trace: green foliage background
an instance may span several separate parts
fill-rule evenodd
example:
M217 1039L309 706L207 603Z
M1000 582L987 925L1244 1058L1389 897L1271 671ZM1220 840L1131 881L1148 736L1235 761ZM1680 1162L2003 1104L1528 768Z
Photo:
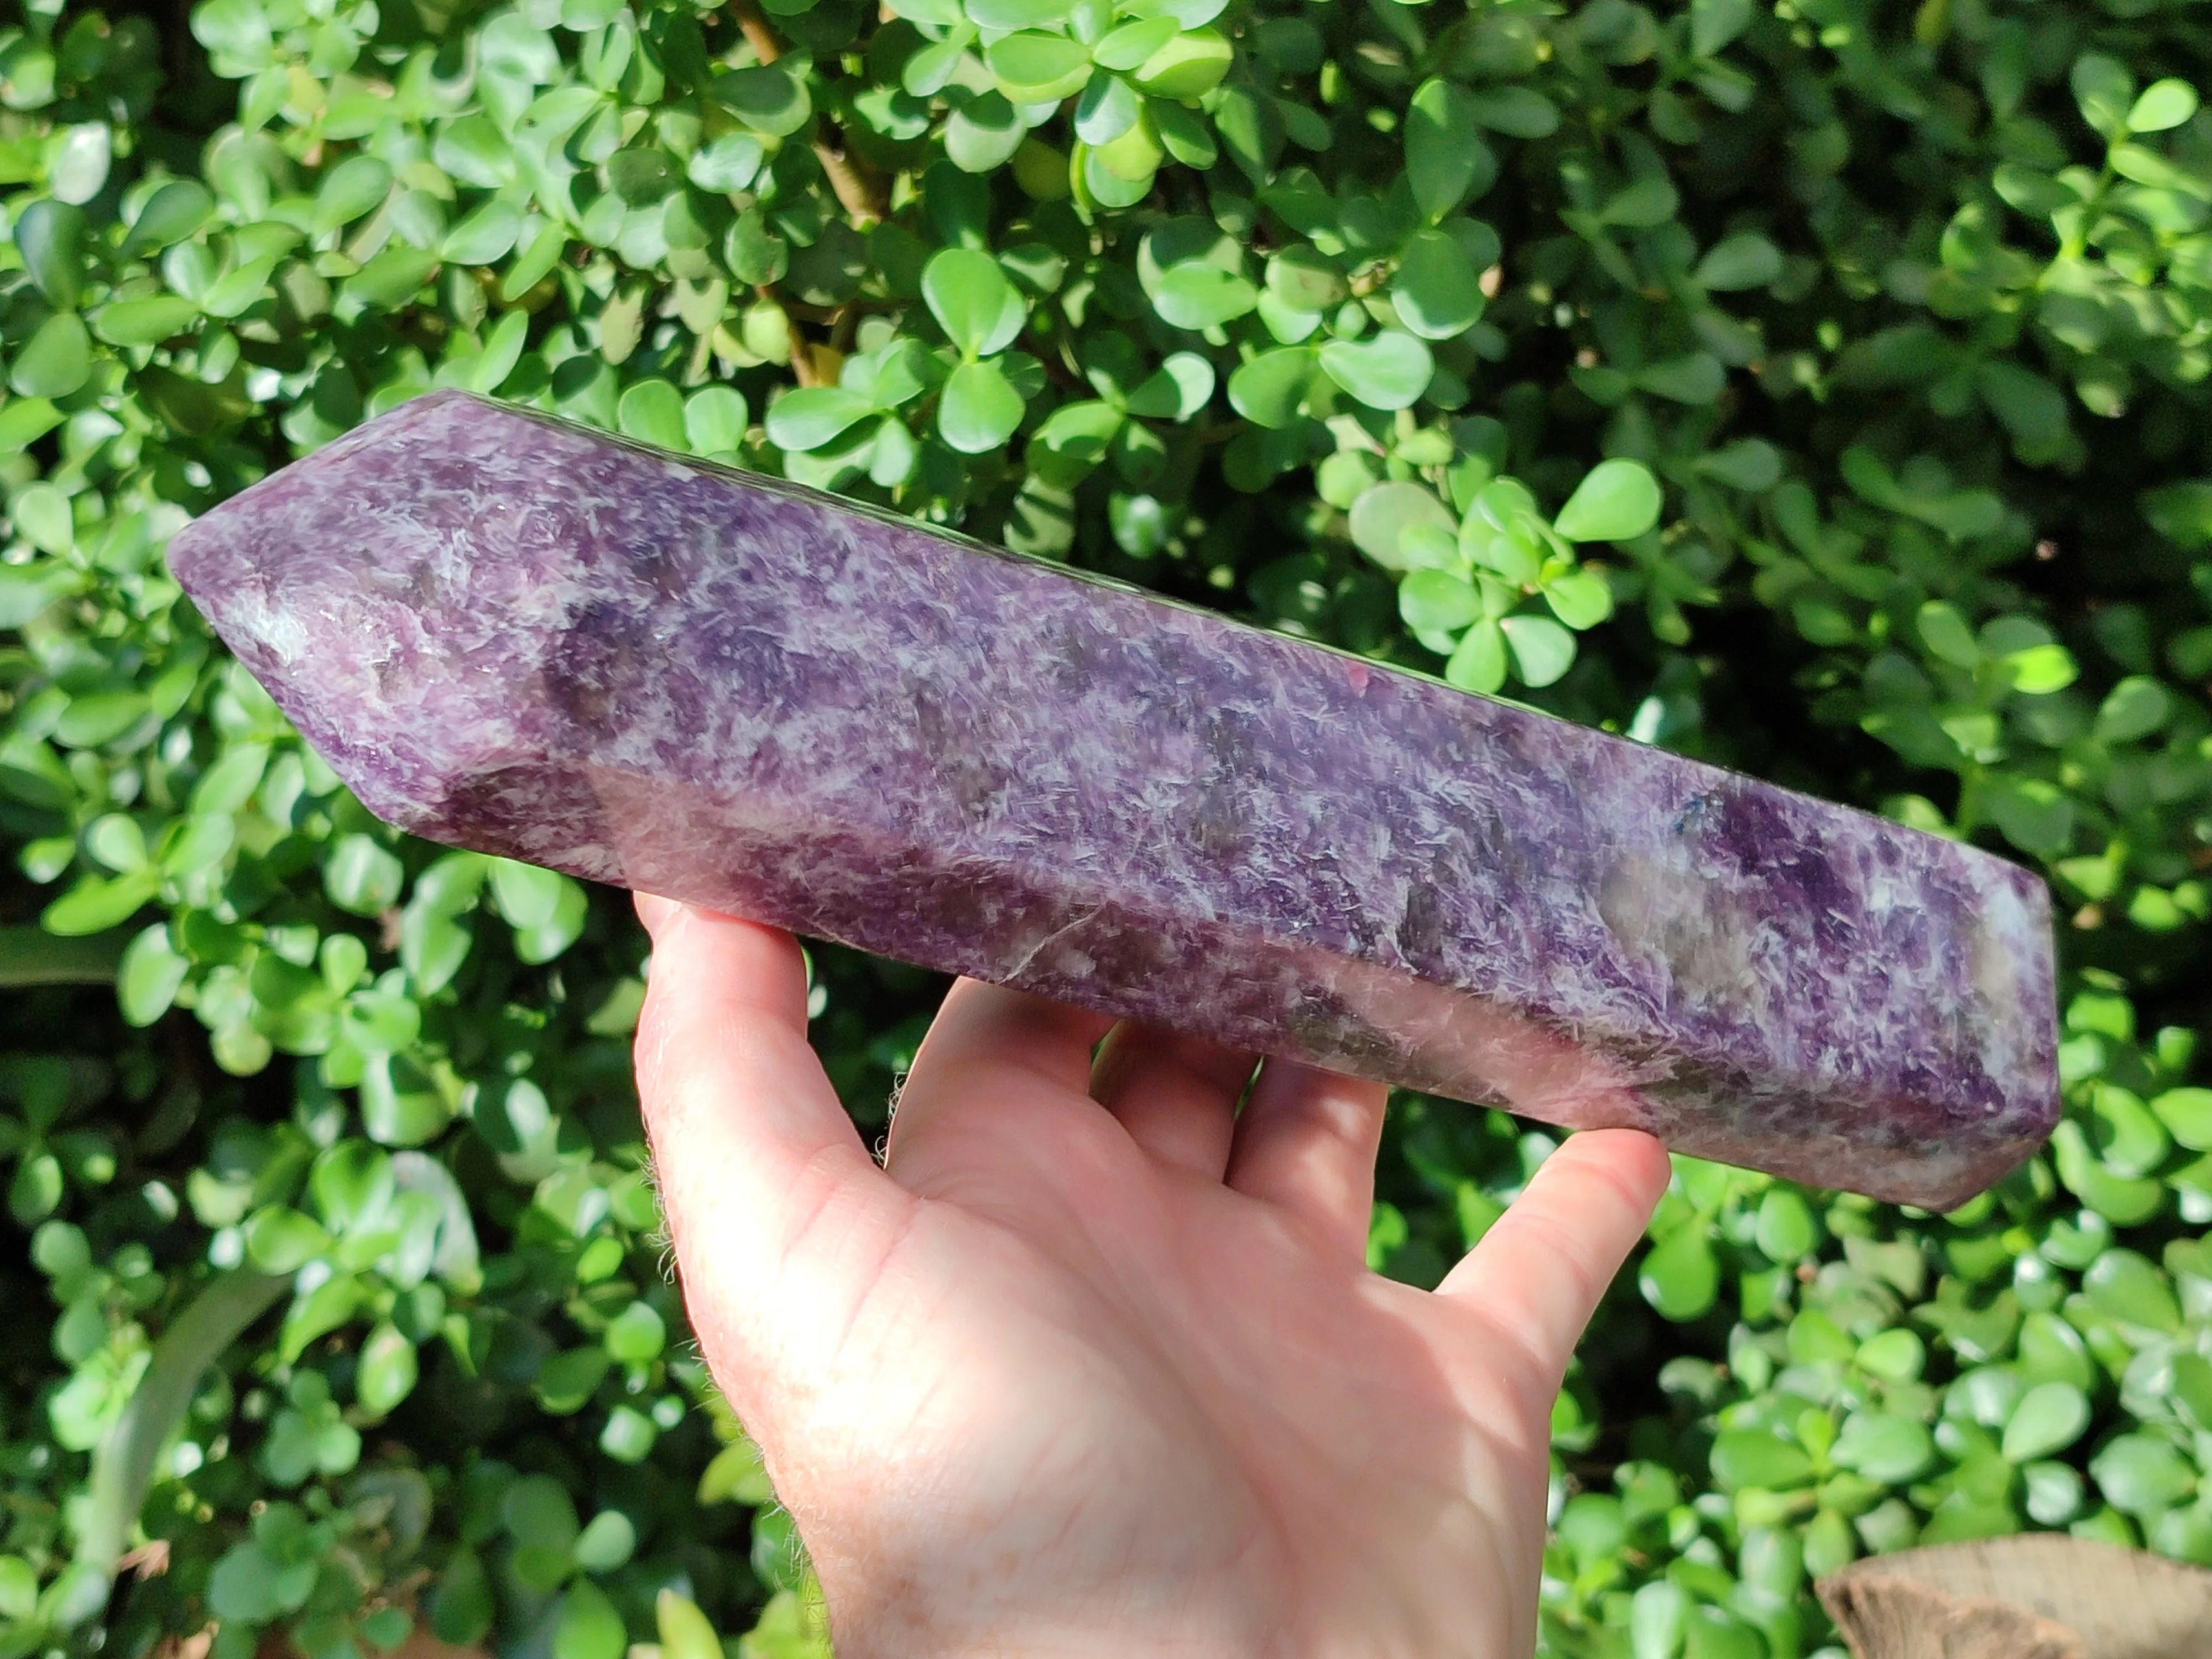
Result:
M2212 125L2189 81L2212 47L2203 8L2166 0L1701 1L1325 0L211 0L145 13L35 1L0 33L0 471L8 516L0 581L0 1146L12 1218L0 1292L25 1323L0 1362L0 1657L94 1648L127 1659L218 1620L217 1659L285 1632L310 1659L363 1659L422 1625L515 1659L814 1651L793 1534L690 1347L665 1267L627 1069L643 943L618 895L395 837L369 818L218 647L163 571L162 542L194 513L409 395L453 384L858 495L2009 852L2047 874L2061 902L2068 1117L2045 1154L1957 1214L1932 1217L1688 1161L1558 1404L1547 1650L1628 1659L1793 1659L1832 1641L1808 1581L1858 1553L2028 1527L2066 1528L2212 1563L2212 1097L2196 1066L2212 893ZM1554 1143L1502 1115L1408 1096L1395 1104L1371 1253L1382 1271L1433 1282ZM826 947L812 954L816 1041L857 1118L874 1129L942 982Z

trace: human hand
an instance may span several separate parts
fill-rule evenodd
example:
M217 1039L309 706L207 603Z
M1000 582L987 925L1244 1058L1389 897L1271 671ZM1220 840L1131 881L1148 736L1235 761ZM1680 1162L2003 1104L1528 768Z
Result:
M692 1321L715 1377L760 1448L820 1576L840 1659L948 1655L1457 1656L1516 1659L1532 1651L1545 1521L1549 1413L1574 1343L1664 1189L1669 1166L1655 1139L1627 1129L1573 1135L1434 1294L1381 1279L1364 1261L1384 1087L1271 1059L1237 1113L1255 1059L967 979L950 991L905 1081L881 1169L861 1141L807 1042L805 969L794 939L773 928L641 897L655 949L636 1052L643 1108Z

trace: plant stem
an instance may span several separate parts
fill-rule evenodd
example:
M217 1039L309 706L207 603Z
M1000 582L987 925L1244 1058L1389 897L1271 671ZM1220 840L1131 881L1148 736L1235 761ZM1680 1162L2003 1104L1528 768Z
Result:
M33 925L0 927L0 989L45 985L113 983L127 939L118 931L78 938L57 937Z
M155 1346L149 1367L122 1414L94 1452L85 1521L74 1566L97 1571L103 1581L112 1581L131 1529L141 1514L159 1452L179 1425L201 1376L228 1347L286 1291L289 1280L239 1267L214 1278L173 1322Z

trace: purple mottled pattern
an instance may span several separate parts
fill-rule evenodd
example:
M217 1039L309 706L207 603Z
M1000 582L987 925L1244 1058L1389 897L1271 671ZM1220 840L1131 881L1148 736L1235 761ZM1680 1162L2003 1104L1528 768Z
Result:
M734 912L906 961L1567 1126L1643 1125L1685 1152L1933 1208L1949 1208L1999 1177L2045 1139L2058 1111L2049 901L2037 878L1999 858L1627 741L788 485L646 449L456 392L421 397L246 491L177 537L170 563L223 638L370 809L415 834Z

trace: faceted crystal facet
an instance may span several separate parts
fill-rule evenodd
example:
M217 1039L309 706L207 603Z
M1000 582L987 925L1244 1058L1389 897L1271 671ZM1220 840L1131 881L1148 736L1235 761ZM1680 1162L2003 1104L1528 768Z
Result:
M1992 1182L2045 1137L2057 1114L2051 926L2040 882L2002 859L1630 742L776 482L669 456L455 392L419 398L247 490L176 538L172 567L224 639L371 810L415 834L693 902L1216 1040L1574 1126L1639 1124L1686 1152L1940 1210Z

